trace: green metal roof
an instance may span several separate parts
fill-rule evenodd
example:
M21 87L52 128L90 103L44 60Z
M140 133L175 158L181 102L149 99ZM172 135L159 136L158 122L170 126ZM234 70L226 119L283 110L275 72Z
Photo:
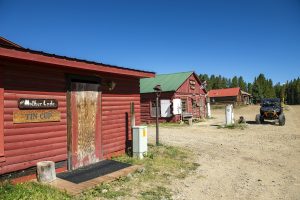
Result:
M153 88L157 85L161 85L162 91L163 92L172 91L176 91L193 72L179 72L181 73L165 74L156 75L156 77L152 78L146 78L140 79L140 93L150 93L154 92Z

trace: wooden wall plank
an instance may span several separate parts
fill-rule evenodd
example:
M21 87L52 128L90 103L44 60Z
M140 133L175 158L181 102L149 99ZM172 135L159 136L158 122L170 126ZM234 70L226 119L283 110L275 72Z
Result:
M4 96L3 79L3 69L4 68L0 67L0 158L2 157L4 157ZM6 159L3 158L1 159L0 160L0 162L2 162Z
M61 71L50 70L42 66L33 66L25 67L22 65L12 64L14 65L6 64L3 69L3 77L4 96L3 104L0 108L4 107L3 111L4 141L4 146L5 162L0 163L0 174L11 172L16 170L25 169L36 165L36 160L51 160L53 157L55 162L66 160L67 147L66 142L67 138L66 101L65 76L63 72ZM18 101L20 98L47 99L54 99L58 100L58 109L53 109L53 111L61 112L61 118L59 122L24 123L20 124L13 123L13 113L17 111L19 112Z
M4 72L4 86L3 99L4 108L2 116L4 122L2 126L4 126L4 154L7 153L7 161L0 163L0 174L11 172L18 170L22 170L36 165L36 162L47 159L57 162L67 159L67 95L65 79L65 72L50 70L43 66L30 66L15 64L11 66L8 62ZM139 79L131 77L117 76L110 76L107 74L99 74L99 76L105 80L112 80L117 83L116 88L111 91L101 88L102 93L101 102L101 125L100 123L103 155L106 158L117 153L124 152L127 146L127 142L131 140L130 107L130 103L134 101L136 116L136 125L140 124L141 117L140 113L141 109L140 103L139 84ZM58 100L58 109L61 113L61 122L56 122L13 124L13 112L18 109L17 100L20 98L49 98ZM41 84L36 84L44 80L46 81ZM37 80L30 83L27 82L31 80ZM81 73L89 75L86 71Z

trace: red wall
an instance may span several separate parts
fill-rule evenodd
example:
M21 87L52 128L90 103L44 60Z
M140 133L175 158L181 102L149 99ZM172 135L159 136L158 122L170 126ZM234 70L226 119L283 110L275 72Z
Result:
M1 174L4 173L24 169L33 166L39 161L47 159L49 160L58 161L67 160L66 147L67 136L66 132L67 128L66 121L66 99L64 75L62 72L58 71L50 70L29 66L12 65L6 66L1 65L4 69L3 77L4 87L4 152L5 162L0 164ZM19 98L53 98L58 100L59 105L58 110L61 111L61 121L59 122L33 123L13 124L13 111L18 110L18 106L17 103Z
M131 125L130 118L130 103L133 102L135 107L135 113L136 125L140 125L140 106L139 83L139 79L127 78L120 78L109 76L105 78L116 81L116 85L115 89L111 92L107 90L104 90L102 96L102 123L103 145L103 149L104 155L109 157L112 154L119 151L124 151L125 147L125 142L127 136L131 140L131 129L126 127L125 124L128 124L128 127L132 126ZM128 131L127 135L126 137L126 131Z
M200 88L200 84L199 83L196 79L195 75L193 73L178 89L176 92L176 93L181 94L200 94L205 95L205 92ZM189 84L189 80L191 80L195 81L195 89L193 90L191 89Z
M206 106L206 102L205 93L203 89L201 89L200 85L195 76L195 74L192 74L179 88L176 92L175 94L175 98L182 98L187 99L188 105L188 112L193 114L196 117L206 117L206 112L205 114ZM192 105L192 99L196 100L197 103L199 103L201 99L204 103L203 112L202 111L200 115L200 109L199 107L193 108ZM195 89L191 89L190 86L189 80L195 81Z
M5 161L0 163L0 174L21 170L35 166L37 162L42 160L63 161L67 159L67 117L66 84L65 73L71 73L98 76L104 80L114 80L117 84L113 92L103 87L102 90L102 120L101 124L102 146L104 157L110 157L111 155L121 153L125 151L126 139L130 139L130 102L134 102L136 115L136 124L140 125L140 108L139 79L133 77L119 76L114 75L89 73L81 71L65 71L46 66L37 66L32 64L18 63L13 64L2 61L0 63L0 77L3 76L4 100L4 157ZM18 110L17 102L19 98L42 98L57 99L59 105L58 110L61 111L61 122L33 123L13 124L13 111Z
M160 99L171 99L171 100L175 98L187 99L187 102L188 112L193 113L194 117L206 117L206 106L205 104L203 108L203 113L202 111L200 115L200 110L197 106L194 110L192 107L192 103L191 98L195 99L198 103L201 99L206 104L205 93L200 87L200 85L196 78L194 74L192 74L178 89L177 91L173 92L162 92ZM155 122L155 117L151 117L150 110L151 100L155 100L156 96L155 93L144 93L146 94L141 94L141 121L144 123L151 123ZM167 118L159 118L160 123L161 122L175 122L180 120L180 115L171 116L173 117ZM195 88L193 91L190 87L189 81L191 80L195 81Z
M151 117L151 101L155 101L156 99L156 94L154 93L148 93L144 94L141 94L141 121L144 123L151 123L155 122L156 118L155 117ZM159 98L162 99L172 99L174 94L173 92L162 92ZM173 116L169 118L159 118L159 121L162 122L167 122L174 121L174 116Z

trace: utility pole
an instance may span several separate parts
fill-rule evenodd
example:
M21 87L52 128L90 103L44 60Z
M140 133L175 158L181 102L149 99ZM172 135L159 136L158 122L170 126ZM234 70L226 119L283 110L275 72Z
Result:
M157 85L153 88L156 94L156 144L158 147L159 143L159 97L161 93L162 89L161 91L161 86L159 85Z

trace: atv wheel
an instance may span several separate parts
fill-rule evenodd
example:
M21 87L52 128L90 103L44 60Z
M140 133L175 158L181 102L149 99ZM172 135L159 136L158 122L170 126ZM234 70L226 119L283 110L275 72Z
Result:
M284 126L285 124L285 115L284 114L280 114L279 117L279 126Z
M262 118L260 114L257 114L255 119L256 123L257 124L261 124L262 122L261 118Z

